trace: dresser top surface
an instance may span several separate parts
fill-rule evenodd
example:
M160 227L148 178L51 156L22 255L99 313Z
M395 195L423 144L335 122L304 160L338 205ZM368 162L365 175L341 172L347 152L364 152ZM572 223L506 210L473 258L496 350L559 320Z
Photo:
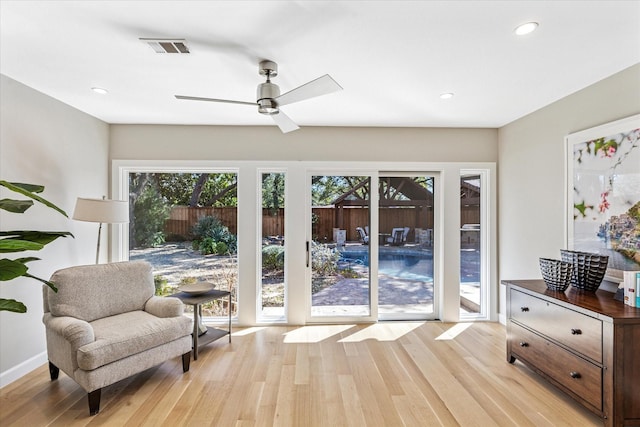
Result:
M577 290L572 287L563 292L549 290L543 280L503 280L502 283L508 285L542 296L549 299L579 307L596 313L603 316L610 318L615 322L619 321L623 322L640 323L640 308L631 307L620 301L614 300L614 294L603 290L599 290L595 292L589 292Z

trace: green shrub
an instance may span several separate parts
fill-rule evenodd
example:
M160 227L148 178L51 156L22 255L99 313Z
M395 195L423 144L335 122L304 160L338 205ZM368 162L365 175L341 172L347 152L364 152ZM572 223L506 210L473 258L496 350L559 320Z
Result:
M360 273L350 268L345 268L347 269L340 270L339 273L342 277L347 278L359 278L364 277Z
M218 252L216 252L217 243L213 238L209 237L205 237L205 238L198 242L198 250L204 255L214 254Z
M262 267L267 270L284 270L284 247L277 245L269 245L262 248Z
M147 186L135 203L134 208L134 214L135 226L134 230L135 238L135 243L137 247L155 247L165 242L165 238L163 230L165 221L170 217L170 207L158 192L154 186Z
M314 274L321 276L328 276L336 273L337 269L337 262L340 258L340 254L337 250L326 245L317 243L312 241L311 251L312 259L312 266Z
M164 276L158 275L154 277L155 295L160 296L165 296L173 293L173 288L168 285L168 280Z
M223 253L235 254L237 247L237 239L236 235L232 234L229 230L218 218L211 216L206 216L199 219L193 228L192 232L196 240L200 242L198 247L203 254L210 253L218 253L217 246L218 243L223 243L227 246ZM204 246L205 251L202 250Z
M216 254L220 255L224 255L228 254L229 250L228 251L228 246L225 242L221 241L216 243Z

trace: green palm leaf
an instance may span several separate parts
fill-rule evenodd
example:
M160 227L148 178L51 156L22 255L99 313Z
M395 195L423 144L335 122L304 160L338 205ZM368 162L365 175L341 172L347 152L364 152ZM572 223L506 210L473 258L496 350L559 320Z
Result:
M18 301L12 299L8 299L0 298L0 311L9 311L19 313L26 313L27 309L24 304Z
M5 187L12 191L22 194L39 202L57 211L66 217L68 217L66 212L47 200L35 194L35 192L42 192L44 189L44 187L35 185L18 183L10 183L4 180L0 180L0 185Z
M4 199L0 199L0 209L2 209L14 213L23 213L33 205L33 201L29 200L22 200Z
M22 276L26 274L28 269L22 262L15 260L5 259L0 259L0 281L6 281L14 279Z
M34 250L36 251L42 249L45 245L38 243L24 240L12 239L2 239L0 242L0 253L5 253L18 252L30 250Z

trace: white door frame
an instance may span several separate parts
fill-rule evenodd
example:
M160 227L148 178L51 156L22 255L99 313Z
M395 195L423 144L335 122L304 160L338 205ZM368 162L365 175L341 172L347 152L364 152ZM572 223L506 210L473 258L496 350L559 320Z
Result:
M459 236L460 218L459 187L461 170L487 170L489 182L487 186L489 215L487 228L490 257L487 288L489 294L488 321L497 319L496 216L496 164L492 162L359 162L255 161L177 160L113 160L111 171L111 198L128 200L128 173L140 171L159 172L218 172L222 171L238 173L238 225L242 232L238 237L240 266L238 288L239 308L238 323L247 326L256 324L256 305L257 249L257 179L258 170L281 168L287 171L287 182L285 206L287 214L284 224L289 234L284 246L287 253L287 323L294 325L306 324L307 320L306 280L308 272L305 266L306 219L307 209L306 195L308 170L327 171L331 170L348 171L355 174L371 173L377 181L379 170L400 172L425 171L440 172L441 200L439 214L442 219L439 226L434 228L434 247L439 248L437 265L433 266L439 273L441 283L433 283L441 289L437 304L440 319L444 321L459 321L460 245L459 239L444 236ZM128 260L128 227L111 227L110 240L110 261ZM378 218L372 218L371 227L377 227Z

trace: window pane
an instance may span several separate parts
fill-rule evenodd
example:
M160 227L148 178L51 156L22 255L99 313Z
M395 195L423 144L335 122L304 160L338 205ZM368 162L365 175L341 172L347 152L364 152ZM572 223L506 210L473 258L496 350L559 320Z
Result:
M232 316L237 314L237 179L237 173L129 173L130 217L129 232L130 252L128 257L132 260L145 260L152 264L157 295L167 295L177 292L180 286L201 281L209 282L217 289L230 290L232 294ZM217 300L203 306L203 317L228 317L229 304L227 300Z
M462 175L460 182L461 224L460 235L460 276L461 280L460 287L460 307L461 313L472 314L480 314L482 305L481 278L481 215L481 175Z
M285 319L285 244L285 173L262 173L262 210L261 233L262 238L261 245L262 272L261 285L259 291L261 314L262 318L274 318Z

